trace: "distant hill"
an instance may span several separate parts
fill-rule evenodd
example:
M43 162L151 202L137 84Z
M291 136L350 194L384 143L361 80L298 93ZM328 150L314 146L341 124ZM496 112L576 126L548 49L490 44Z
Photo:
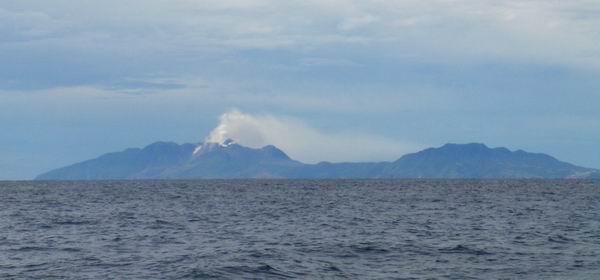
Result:
M472 143L470 144L447 144L439 148L431 148L412 154L406 155L391 164L383 173L383 177L416 178L563 178L574 177L578 174L591 171L590 169L581 167L568 163L560 161L546 154L530 153L521 150L511 151L505 148L490 148L483 144Z
M353 163L331 163L305 164L292 159L279 149L271 145L256 149L239 145L230 139L222 143L188 144L179 145L169 142L158 142L141 149L128 149L121 152L106 154L97 158L50 171L37 177L36 180L90 180L113 179L183 179L206 178L310 178L314 179L335 178L599 178L600 174L598 170L576 166L556 159L548 155L509 150L505 148L490 148L482 144L447 144L438 148L431 148L412 154L408 154L393 162Z

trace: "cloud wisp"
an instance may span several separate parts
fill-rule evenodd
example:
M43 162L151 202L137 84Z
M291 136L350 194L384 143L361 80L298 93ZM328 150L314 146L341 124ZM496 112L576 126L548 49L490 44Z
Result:
M274 145L284 151L292 158L308 163L314 163L322 161L341 162L394 160L407 153L417 150L420 146L410 143L373 135L356 133L323 131L312 127L299 119L285 116L266 115L254 115L243 113L237 110L231 110L221 115L219 125L207 137L206 142L221 143L227 139L231 139L245 146L257 148L267 145Z

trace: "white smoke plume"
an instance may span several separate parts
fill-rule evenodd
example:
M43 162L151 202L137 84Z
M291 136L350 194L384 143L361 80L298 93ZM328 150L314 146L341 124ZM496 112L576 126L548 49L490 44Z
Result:
M221 115L219 124L207 137L206 142L221 143L227 139L231 139L240 144L249 147L258 148L268 145L273 145L281 149L294 159L309 163L314 163L322 161L340 162L357 161L371 161L394 160L406 153L413 152L419 147L415 145L386 138L369 135L352 133L331 133L320 131L297 119L270 115L252 115L243 113L237 110L231 110Z

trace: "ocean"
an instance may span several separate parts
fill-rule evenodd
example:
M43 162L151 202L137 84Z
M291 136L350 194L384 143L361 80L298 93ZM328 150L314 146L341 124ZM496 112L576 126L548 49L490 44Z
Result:
M200 180L192 181L12 182L0 182L0 279L600 279L600 181L550 180L286 180Z

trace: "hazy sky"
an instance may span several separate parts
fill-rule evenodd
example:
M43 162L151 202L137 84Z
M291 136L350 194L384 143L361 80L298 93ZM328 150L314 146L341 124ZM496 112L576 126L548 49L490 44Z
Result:
M304 160L388 160L423 147L440 145L447 142L477 142L551 154L563 160L589 167L600 167L600 0L551 1L453 0L438 1L264 0L156 0L52 1L2 0L0 8L0 179L27 179L49 169L129 147L140 147L155 141L200 142L218 125L221 114L223 122L247 132L240 136L252 145L268 141L288 149L291 155Z

